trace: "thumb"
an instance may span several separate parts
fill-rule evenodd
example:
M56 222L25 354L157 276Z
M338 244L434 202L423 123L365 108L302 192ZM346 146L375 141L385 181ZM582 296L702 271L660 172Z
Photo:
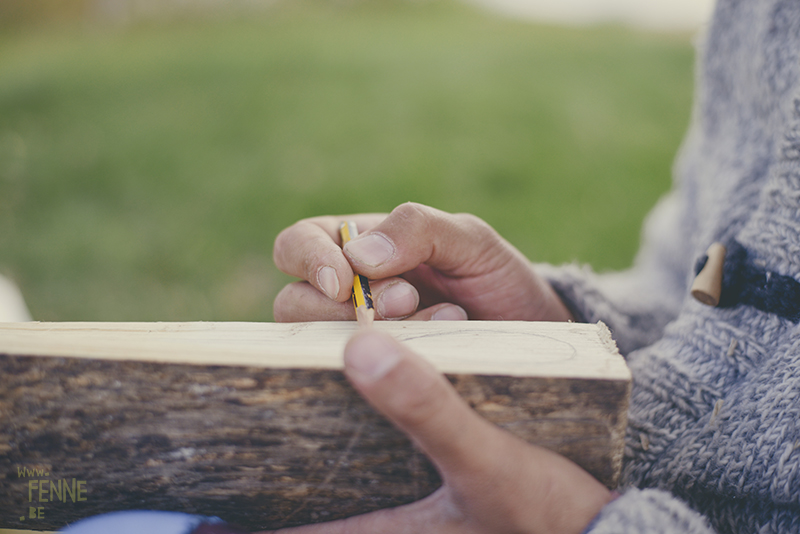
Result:
M345 372L349 380L367 401L410 437L426 454L437 467L443 479L447 480L449 474L472 470L486 444L480 442L492 440L500 430L477 415L458 394L447 380L428 362L388 335L370 329L360 331L348 343L344 351Z

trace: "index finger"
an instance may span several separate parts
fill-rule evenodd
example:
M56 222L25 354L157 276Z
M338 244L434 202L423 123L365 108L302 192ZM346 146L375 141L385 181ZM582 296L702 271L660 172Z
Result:
M411 202L407 202L397 207L378 224L360 232L359 236L344 247L345 252L351 263L359 272L375 280L405 273L420 265L425 264L451 276L476 276L492 270L512 259L518 252L504 241L490 226L477 217L467 214L450 214L431 207Z
M273 258L276 265L282 272L306 280L328 297L339 302L345 302L350 296L354 273L341 248L341 239L339 235L339 225L346 220L355 221L360 233L373 227L385 218L385 214L363 214L346 216L327 216L304 219L285 229L276 237L273 250Z

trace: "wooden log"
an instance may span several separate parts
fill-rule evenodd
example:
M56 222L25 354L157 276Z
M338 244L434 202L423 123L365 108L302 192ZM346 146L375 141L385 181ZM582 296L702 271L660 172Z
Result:
M331 520L418 500L435 490L441 482L434 468L407 438L365 403L344 379L340 353L356 326L353 322L277 324L228 323L0 323L0 477L0 527L51 531L86 516L115 510L156 509L215 515L253 531ZM479 414L527 441L555 450L578 463L610 488L616 485L620 469L631 376L603 324L471 322L381 322L375 327L390 332L430 360Z

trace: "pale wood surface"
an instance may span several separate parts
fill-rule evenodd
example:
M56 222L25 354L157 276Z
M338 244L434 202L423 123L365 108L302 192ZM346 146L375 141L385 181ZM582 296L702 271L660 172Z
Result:
M32 528L34 520L19 520L29 505L28 478L16 476L20 467L46 469L50 479L86 480L87 501L43 503L44 519L36 519L36 528L55 529L83 517L112 510L150 508L216 515L252 530L323 521L410 502L433 492L440 482L434 469L406 438L366 404L349 385L341 372L341 349L356 327L354 323L279 324L215 323L28 323L0 326L0 478L0 502L9 504L0 516L0 527ZM603 325L468 322L460 323L378 323L406 342L441 369L471 406L489 420L528 441L554 450L572 459L612 488L620 469L630 383L629 373Z
M49 323L32 322L28 323L0 323L0 353L20 355L37 355L203 364L241 365L260 367L341 369L343 346L358 327L354 322L278 323ZM416 322L387 322L375 323L376 328L390 333L427 358L442 372L492 375L589 378L630 379L630 374L604 326L595 324L474 321Z

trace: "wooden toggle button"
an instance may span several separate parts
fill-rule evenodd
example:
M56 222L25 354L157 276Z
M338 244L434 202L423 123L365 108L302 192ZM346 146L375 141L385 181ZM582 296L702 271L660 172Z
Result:
M691 292L692 296L702 303L711 306L717 306L720 300L722 288L723 269L726 253L726 247L720 243L715 242L708 249L706 253L708 259L702 269L695 278L691 288Z

